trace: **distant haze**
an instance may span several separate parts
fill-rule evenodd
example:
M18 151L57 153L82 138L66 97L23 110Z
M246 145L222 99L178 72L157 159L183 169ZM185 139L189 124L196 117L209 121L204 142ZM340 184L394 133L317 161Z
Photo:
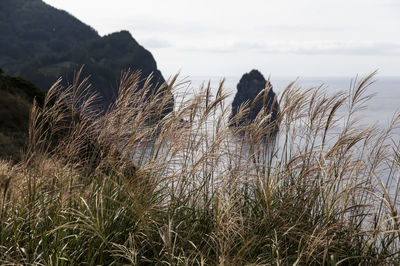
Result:
M50 5L63 9L94 28L102 35L125 29L130 31L135 39L152 53L165 77L180 71L183 75L224 76L239 76L255 67L266 75L291 77L302 76L354 76L358 74L365 74L378 69L381 76L400 76L400 0L337 0L333 1L321 0L251 0L247 1L225 0L207 0L199 1L177 0L150 0L146 1L118 0L109 1L97 0L44 0Z

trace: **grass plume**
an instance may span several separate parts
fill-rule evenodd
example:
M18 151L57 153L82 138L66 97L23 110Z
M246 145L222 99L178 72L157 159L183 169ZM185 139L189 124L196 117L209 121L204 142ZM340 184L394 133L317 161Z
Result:
M120 264L147 265L257 265L316 264L333 265L352 264L375 265L400 263L399 170L400 147L393 134L399 126L400 115L396 114L387 128L359 126L357 114L371 97L366 93L375 73L351 84L350 91L330 94L322 88L300 89L295 81L279 94L279 130L274 139L266 142L265 133L269 131L268 114L262 113L244 128L229 128L230 111L222 81L215 96L209 84L203 86L192 96L180 96L174 112L162 116L163 110L170 108L169 93L148 93L152 80L148 77L139 91L140 74L128 72L122 75L117 100L101 117L96 104L97 95L91 94L87 78L80 82L79 72L71 86L62 89L57 81L48 92L43 106L33 105L30 122L30 143L20 164L0 161L1 194L0 259L1 264L89 264L116 265ZM177 92L187 85L175 76L170 80L167 91ZM248 115L250 104L240 109L237 120Z

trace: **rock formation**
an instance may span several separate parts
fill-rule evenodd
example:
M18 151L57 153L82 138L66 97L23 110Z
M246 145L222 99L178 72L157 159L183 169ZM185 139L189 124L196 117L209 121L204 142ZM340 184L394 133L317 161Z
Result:
M264 109L267 114L271 114L268 124L272 125L272 123L276 121L279 111L279 105L277 101L276 96L272 89L272 86L263 76L258 70L252 70L252 71L243 75L237 86L237 92L232 103L231 126L244 126L254 121L260 111ZM236 117L240 108L243 104L247 104L247 107L250 108L249 113L239 117ZM258 98L255 103L253 103L257 95L266 88L267 95ZM277 130L277 126L273 126L273 133ZM270 134L270 132L265 134Z

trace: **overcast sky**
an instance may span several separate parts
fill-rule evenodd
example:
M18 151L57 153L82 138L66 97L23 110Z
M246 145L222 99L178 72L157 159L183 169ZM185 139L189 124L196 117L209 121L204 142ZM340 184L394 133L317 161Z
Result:
M378 68L380 76L400 76L400 0L240 0L201 0L197 1L185 0L103 0L43 0L48 4L67 11L85 23L90 25L103 35L122 30L129 30L135 39L152 53L165 77L180 71L183 75L228 76L239 76L254 68L261 70L265 75L290 77L295 76L347 76L364 75Z

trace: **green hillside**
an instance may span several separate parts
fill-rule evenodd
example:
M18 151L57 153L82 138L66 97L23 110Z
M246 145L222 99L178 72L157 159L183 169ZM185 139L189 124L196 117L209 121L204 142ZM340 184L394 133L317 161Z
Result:
M63 77L64 85L72 81L74 74L84 64L84 75L90 75L90 82L93 88L98 91L104 100L103 105L105 109L112 100L116 92L122 71L129 69L133 71L140 70L144 78L153 73L153 84L166 82L165 81L151 53L144 48L126 31L111 34L103 37L99 36L95 30L66 12L52 7L40 0L1 0L0 5L0 52L0 66L7 74L21 76L31 81L39 88L47 90L59 77ZM170 109L165 113L172 111L173 101ZM153 90L157 87L153 86Z
M99 37L95 30L80 21L64 11L56 9L46 4L40 0L0 0L0 48L0 65L6 69L12 68L16 63L23 64L28 60L31 60L47 54L61 52L70 49L75 46L82 44L89 40Z
M127 30L122 32L114 33L101 38L96 38L64 52L58 53L52 53L42 56L37 59L19 66L14 73L25 77L30 80L41 88L46 89L50 87L58 77L62 76L69 82L72 78L76 70L85 64L83 76L91 76L90 81L95 89L97 89L103 97L106 103L110 103L117 91L121 71L129 69L134 70L140 70L145 78L153 72L155 82L163 83L164 81L160 71L157 68L156 63L151 54L136 42Z

